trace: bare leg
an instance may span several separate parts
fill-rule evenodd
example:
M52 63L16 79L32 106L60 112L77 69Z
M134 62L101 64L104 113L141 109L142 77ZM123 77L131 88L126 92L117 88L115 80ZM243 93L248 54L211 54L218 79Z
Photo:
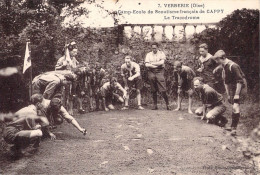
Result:
M129 105L129 94L127 93L125 101L125 107L128 107Z
M32 142L35 142L34 145L35 148L39 147L40 139L41 138L43 134L41 130L39 129L35 129L37 130L23 130L17 133L16 136L15 142L13 147L11 148L15 155L15 156L19 156L20 153L21 155L21 150L24 148L28 147Z
M79 105L79 109L82 110L83 110L83 106L82 103L83 99L79 97L77 99Z
M41 137L43 135L42 131L39 129L35 130L23 130L17 133L16 136L21 137L30 137L28 138Z
M83 108L83 97L77 97L76 96L77 100L79 106L78 107L79 113L85 113L85 110Z
M144 109L141 104L141 94L140 90L137 90L137 100L138 108L139 110L143 110Z
M137 102L138 106L141 106L141 94L139 88L137 91Z
M174 110L177 111L181 110L181 106L182 98L180 94L178 94L177 101L177 108Z
M120 109L122 110L127 110L129 107L129 94L127 93L125 100L124 99L125 104L123 108Z
M71 96L68 100L68 106L69 104L68 109L69 107L68 112L70 115L74 115L73 110L73 100Z
M193 96L189 95L189 100L188 104L189 102L188 107L188 113L193 114L192 109L192 97Z

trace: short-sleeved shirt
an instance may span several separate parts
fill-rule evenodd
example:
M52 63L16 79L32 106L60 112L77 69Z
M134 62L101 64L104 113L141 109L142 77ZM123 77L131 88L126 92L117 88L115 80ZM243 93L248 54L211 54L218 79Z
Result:
M200 93L200 97L202 101L203 104L213 106L219 104L221 101L222 103L223 98L221 94L220 94L215 90L213 88L206 84L204 84L203 87L202 91Z
M238 83L244 84L244 81L245 75L242 71L239 65L230 60L228 60L227 64L224 65L224 78L223 76L225 84L231 84L236 85Z
M122 76L127 78L132 76L138 73L140 74L140 76L137 78L141 78L140 70L140 68L139 64L135 63L136 62L131 62L131 66L129 67L128 68L125 62L121 67L121 74Z
M181 73L176 72L174 73L175 79L175 80L182 89L187 90L191 89L192 85L192 81L195 76L195 73L190 67L186 66L183 65L182 68Z
M41 80L44 86L45 84L45 86L50 82L54 80L58 80L62 83L65 79L64 75L58 73L52 72L46 72L48 73L41 74L37 76L33 79L32 83L35 83L40 80L40 82Z
M57 62L57 64L55 66L55 70L70 70L72 68L76 68L79 63L76 59L75 57L71 57L71 65L64 65L64 63L65 59L66 61L65 56L62 56Z
M54 71L50 71L43 74L50 75L54 75L58 77L63 81L66 79L66 80L73 81L77 80L78 76L70 70L58 70Z
M34 78L32 82L32 93L34 94L38 93L43 94L44 98L49 99L53 97L56 94L61 91L61 88L64 84L65 77L63 75L55 74L50 74L46 73L48 74L42 74Z
M17 122L19 119L17 121L11 122L6 126L12 126L18 129L19 131L24 130L32 130L33 128L36 124L35 120L31 118L27 118L21 122ZM22 117L26 117L26 115L33 115L37 116L37 110L35 106L34 105L30 105L28 106L23 108L16 112L15 114Z
M64 75L69 74L73 74L71 70L57 70L53 71L46 72L43 74L57 74Z
M111 88L110 82L107 82L101 87L100 92L102 97L104 97L108 94L110 94L117 90L123 90L123 87L117 82L114 88L112 86Z
M153 51L148 53L146 56L145 61L145 63L150 63L152 64L153 62L157 62L162 60L166 60L166 56L165 56L164 52L163 52L159 50L158 50L156 54L153 53ZM164 65L160 66L156 68L149 68L149 70L156 73L156 72L160 72L164 69Z
M20 115L32 114L37 115L37 109L35 105L30 105L28 106L23 108L17 111L15 114L19 116Z
M199 65L201 69L202 67L202 73L201 71L200 75L204 80L205 83L214 83L215 81L215 77L213 73L213 70L218 66L216 62L212 58L211 59L212 55L208 53L206 57L207 58L202 58L202 55L199 59Z

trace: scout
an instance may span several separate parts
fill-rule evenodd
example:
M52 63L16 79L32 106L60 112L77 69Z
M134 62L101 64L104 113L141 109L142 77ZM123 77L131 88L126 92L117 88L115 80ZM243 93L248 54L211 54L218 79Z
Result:
M240 116L240 103L242 99L246 96L247 92L247 82L245 78L245 74L242 71L239 65L232 61L227 58L225 53L223 50L219 50L215 53L214 58L218 64L222 65L224 69L223 73L223 77L226 91L228 99L228 102L232 104L233 105L232 112L232 120L231 127L226 130L231 131L231 135L236 135L236 131L238 124Z
M133 62L131 56L126 56L125 58L125 62L121 67L121 75L123 78L123 79L125 86L125 90L128 92L125 101L125 106L122 108L123 110L128 109L129 94L129 90L132 88L135 88L137 93L137 98L138 108L139 110L143 110L144 109L141 105L141 93L140 91L142 87L142 80L140 72L140 67L137 63Z

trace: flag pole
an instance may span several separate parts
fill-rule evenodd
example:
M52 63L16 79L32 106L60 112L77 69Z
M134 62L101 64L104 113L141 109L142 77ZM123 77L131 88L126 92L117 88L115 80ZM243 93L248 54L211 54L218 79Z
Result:
M32 65L30 68L30 89L29 96L30 94L29 98L31 98L32 94Z
M65 59L67 62L66 54L66 50L68 46L67 45L67 35L65 38L65 46L64 49L65 47L64 51Z
M30 69L30 82L29 95L29 99L31 99L32 93L32 62L31 65L29 69ZM31 58L31 52L30 43L30 39L27 40L28 44L28 47L30 55Z
M30 75L29 79L30 77L29 92L29 100L32 94L32 66L31 55L29 47L30 43L30 41L28 38L26 41L25 55L24 58L23 73L24 75L26 71L28 68L30 73L29 77Z

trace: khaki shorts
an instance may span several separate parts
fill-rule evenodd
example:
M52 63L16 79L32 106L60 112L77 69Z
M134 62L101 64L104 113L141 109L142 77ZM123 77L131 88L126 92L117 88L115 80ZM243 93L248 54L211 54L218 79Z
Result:
M12 126L9 126L5 128L4 134L3 136L5 141L9 144L15 144L20 146L24 148L28 146L31 142L33 139L30 138L30 132L32 131L24 131L28 133L27 134L23 136L19 136L19 132L20 132L22 131L17 128Z
M226 108L224 104L219 104L221 105L218 105L212 108L208 108L208 113L207 111L206 118L209 119L213 119L218 116L223 114L226 110ZM200 107L194 112L198 115L203 115L203 107Z
M4 131L3 137L5 141L9 144L14 144L16 137L16 135L20 130L12 126L8 126L10 127L6 127Z
M43 94L45 89L45 88L41 86L40 82L39 81L41 80L38 80L32 83L32 95L35 94Z
M143 86L143 83L141 78L136 78L132 81L128 81L127 83L128 83L129 88L135 88L139 90L141 90Z
M247 95L247 83L245 79L244 82L246 84L243 84L241 91L239 95L240 96L239 103L243 103L246 99ZM234 85L228 85L230 86L229 95L230 93L231 104L235 103L233 101L236 90L236 84Z

